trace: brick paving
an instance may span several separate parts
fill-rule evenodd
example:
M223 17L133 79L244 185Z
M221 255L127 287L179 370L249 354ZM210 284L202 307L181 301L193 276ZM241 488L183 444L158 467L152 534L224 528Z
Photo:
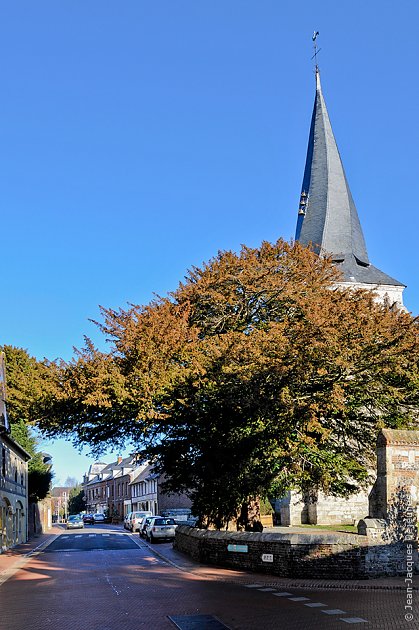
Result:
M131 544L117 550L67 551L43 553L39 545L46 544L63 531L55 528L51 533L0 557L0 577L8 569L10 576L0 587L1 612L0 630L21 630L27 626L34 630L57 628L61 630L115 630L116 626L129 630L174 628L167 615L208 615L216 617L231 630L336 630L349 627L380 630L418 629L417 619L407 623L404 619L405 594L399 579L371 580L357 584L352 582L320 584L314 580L293 580L199 565L172 549L170 544L147 545L136 535L126 536ZM102 528L101 533L125 531ZM132 548L133 539L138 545ZM9 571L17 567L14 574Z

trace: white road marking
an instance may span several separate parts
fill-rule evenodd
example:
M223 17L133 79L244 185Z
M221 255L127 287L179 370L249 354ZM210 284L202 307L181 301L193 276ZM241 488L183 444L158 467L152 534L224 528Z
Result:
M259 588L263 586L264 585L258 584L248 584L250 585L245 585L246 588Z
M107 581L109 585L115 593L115 594L119 596L122 593L116 589L116 588L112 583L110 578L112 577L108 575L106 575L106 581Z
M260 592L268 592L277 597L287 597L290 601L299 602L309 602L303 604L306 606L312 608L319 608L324 613L330 615L334 615L349 614L339 609L328 609L326 604L319 602L310 602L310 598L301 596L295 596L294 594L287 592L276 592L276 589L271 587L264 587L260 584L248 584L244 587L252 589L256 589ZM364 623L370 623L366 620L359 617L343 617L339 620L349 624Z

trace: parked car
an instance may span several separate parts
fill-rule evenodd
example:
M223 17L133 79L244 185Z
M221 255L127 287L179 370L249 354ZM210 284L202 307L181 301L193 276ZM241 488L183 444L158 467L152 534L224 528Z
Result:
M173 518L159 517L161 516L156 516L151 518L149 523L146 528L146 538L149 542L153 542L157 540L173 540L175 536L175 531L177 526Z
M142 524L140 525L139 532L140 537L145 538L146 536L146 529L150 522L153 517L146 517L145 519L144 517Z
M135 532L140 530L139 529L145 517L153 516L151 511L136 511L131 513L129 524L129 528L131 532Z
M130 519L132 513L130 511L129 514L128 512L124 518L124 522L123 523L124 529L129 529L129 525Z
M84 524L83 519L80 515L69 515L67 519L66 529L73 529L84 528Z
M97 523L105 523L106 519L105 515L102 513L95 513L93 516L94 521L95 525Z
M83 517L83 522L86 524L94 524L94 519L93 514L84 514Z

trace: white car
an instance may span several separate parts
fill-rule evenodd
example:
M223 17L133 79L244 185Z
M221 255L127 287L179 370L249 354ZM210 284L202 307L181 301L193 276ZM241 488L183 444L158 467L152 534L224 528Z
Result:
M101 513L95 513L93 516L94 521L95 525L97 523L104 523L105 521L105 515Z
M153 542L157 540L174 540L175 536L175 531L177 526L173 518L167 517L156 516L151 518L146 528L146 533L145 531L146 538L149 542Z
M139 531L144 518L152 516L151 511L136 511L131 513L129 522L128 523L128 528L131 532L135 532Z

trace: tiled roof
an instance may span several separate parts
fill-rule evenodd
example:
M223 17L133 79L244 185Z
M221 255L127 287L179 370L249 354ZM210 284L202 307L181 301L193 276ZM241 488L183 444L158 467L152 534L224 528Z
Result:
M146 479L150 478L150 474L152 473L153 469L152 465L150 464L145 465L147 466L140 468L142 469L138 469L138 474L134 477L130 483L133 484L137 483Z

